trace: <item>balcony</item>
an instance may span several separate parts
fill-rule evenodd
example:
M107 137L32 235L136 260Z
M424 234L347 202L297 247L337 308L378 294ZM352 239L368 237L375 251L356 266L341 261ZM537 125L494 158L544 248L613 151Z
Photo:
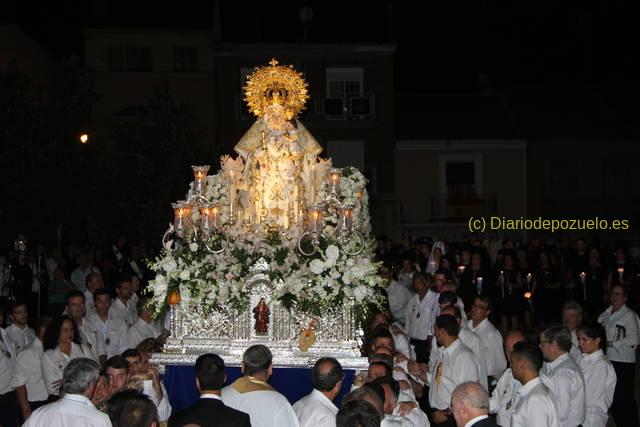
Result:
M439 194L431 196L430 201L430 220L436 222L466 222L472 216L489 216L496 215L497 211L497 194L482 194L462 196L455 196L447 194Z
M375 121L375 95L371 94L360 97L342 98L328 97L324 95L316 94L311 94L306 105L306 109L301 112L300 117L302 121ZM253 117L248 110L242 95L236 95L236 110L238 120L253 120Z

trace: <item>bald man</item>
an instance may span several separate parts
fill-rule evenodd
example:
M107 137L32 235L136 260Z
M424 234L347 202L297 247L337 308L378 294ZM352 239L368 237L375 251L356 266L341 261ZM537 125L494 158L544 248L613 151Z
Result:
M516 394L522 385L513 377L511 366L511 355L515 344L519 342L526 342L524 335L518 331L511 331L505 336L504 343L504 349L507 361L509 366L500 378L490 398L490 412L497 415L497 423L502 426L509 426L511 415L514 405L513 405Z
M483 386L476 382L466 382L457 386L452 393L451 407L454 418L458 427L495 427L496 425L489 417L489 397L487 392Z

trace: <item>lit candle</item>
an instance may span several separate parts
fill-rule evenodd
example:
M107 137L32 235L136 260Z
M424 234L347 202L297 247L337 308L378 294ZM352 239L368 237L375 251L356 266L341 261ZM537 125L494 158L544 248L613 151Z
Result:
M500 281L502 297L504 298L505 296L505 287L504 285L505 281L504 272L502 269L500 272Z
M477 277L476 280L476 285L478 294L482 293L482 291L483 277Z
M315 164L312 164L310 170L311 168L310 175L310 182L309 189L310 193L309 198L309 203L311 204L315 203L315 185L316 177Z
M466 266L462 265L458 266L458 270L460 276L461 275L464 273Z
M207 232L210 230L210 219L212 211L212 207L209 205L205 205L200 208L201 219L201 223L200 227L202 231Z
M530 288L532 278L532 274L530 273L529 272L526 276L527 289L528 288Z
M619 275L619 279L620 283L623 283L624 281L623 274L624 276L624 269L623 267L619 267L617 270L617 271Z
M195 183L193 193L199 196L202 192L203 183L207 175L208 171L210 167L209 165L197 166L192 165L192 169L194 176Z
M585 272L581 272L579 275L581 281L583 285L583 297L586 302L587 299L586 280L586 274Z
M335 194L339 192L340 182L340 180L342 176L342 170L338 168L333 168L330 170L329 177L331 186L330 191L331 193Z
M213 223L213 227L216 228L218 227L219 215L220 208L219 205L216 204L211 207L211 212Z
M309 225L310 231L315 232L320 231L318 230L319 226L319 222L320 214L318 208L314 205L309 208Z
M532 292L528 291L524 293L524 295L525 299L530 300L532 296Z

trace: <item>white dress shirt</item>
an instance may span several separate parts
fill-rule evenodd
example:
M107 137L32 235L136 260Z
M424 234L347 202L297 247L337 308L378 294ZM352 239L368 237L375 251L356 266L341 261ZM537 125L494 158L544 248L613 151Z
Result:
M538 377L530 381L522 387L516 394L513 412L511 416L511 420L510 427L559 427L561 426L554 401L551 393Z
M582 358L583 356L578 344L577 334L576 330L572 330L571 332L570 330L571 336L572 346L569 353L570 355L573 359L575 363L579 366Z
M94 302L93 293L87 289L83 292L85 297L86 316L90 316L88 315L95 313L95 306Z
M396 406L391 414L386 414L382 420L380 426L383 427L429 427L430 425L429 421L425 413L418 406L412 409L409 413L404 416L399 415L399 405Z
M15 358L11 353L9 348L11 344L7 345L4 335L4 329L0 327L0 395L2 395L12 391L13 389L11 384L15 368Z
M608 419L608 410L612 403L615 386L617 378L613 366L604 354L602 349L590 354L584 354L580 366L584 377L586 392L586 416L584 422L582 423L583 427L606 427Z
M16 324L12 324L6 328L6 333L9 339L13 343L15 350L13 354L17 355L34 341L35 337L35 332L31 327L26 326L22 329L15 325Z
M23 427L111 427L112 425L108 416L96 409L90 400L83 395L75 394L66 394L63 398L53 403L38 408L27 420Z
M299 427L299 423L298 418L292 407L286 398L281 394L275 391L268 390L254 391L244 393L240 393L231 386L228 386L222 389L222 399L225 405L245 413L249 414L252 427Z
M104 341L100 337L99 333L95 325L83 318L81 324L77 324L78 331L80 336L80 342L92 352L94 360L99 360L99 357L107 354Z
M586 411L586 398L585 385L582 373L580 369L575 363L568 353L564 353L552 362L544 364L543 371L545 375L542 378L545 385L549 388L556 403L559 419L562 426L567 427L576 427L584 422ZM550 381L545 381L547 377Z
M445 410L449 407L453 390L459 385L465 382L472 381L479 382L480 376L478 369L478 363L472 351L462 343L460 339L456 339L450 346L438 352L438 359L434 366L433 370L428 373L427 378L430 386L429 393L429 401L432 408L439 410Z
M136 348L138 344L148 338L157 338L161 332L161 328L158 322L153 321L152 323L148 323L141 318L138 318L136 322L129 328L127 333L128 341L129 348Z
M490 398L490 412L497 414L496 423L501 426L509 426L511 415L514 409L515 394L521 389L521 383L514 378L511 368L507 368L498 381L496 386Z
M438 308L438 293L429 290L421 301L418 294L415 294L409 302L406 313L405 322L405 328L410 338L420 340L427 340L428 337L433 335L433 321L435 313Z
M639 326L638 327L639 320L637 314L624 304L618 311L612 314L612 307L607 308L598 318L598 322L606 329L607 341L611 343L607 350L607 356L610 361L628 363L635 363L636 359L636 346L640 345Z
M24 385L26 389L28 402L37 402L47 400L49 394L46 389L42 375L42 367L41 362L43 354L43 348L41 340L36 338L31 344L20 353L16 359L15 370L11 384L14 389Z
M309 395L305 396L299 400L293 405L293 409L300 423L300 427L336 427L336 416L338 409L331 400L318 390L314 389Z
M151 401L155 404L158 414L158 419L161 423L167 421L171 414L172 408L169 401L169 397L166 389L164 385L163 381L160 381L160 385L163 396L159 402L156 394L154 389L152 380L145 380L143 383L143 388L142 393L149 397Z
M63 378L63 371L67 364L73 359L81 357L89 358L97 361L91 351L84 346L73 343L71 345L71 352L69 356L63 352L57 347L54 349L50 349L45 351L42 357L42 375L45 386L49 395L59 395L59 390L54 390L54 383Z
M401 353L410 359L415 359L415 354L412 350L412 347L406 334L401 332L397 333L391 332L394 341L394 345L397 352Z
M487 416L489 415L481 415L476 417L475 417L470 420L466 423L464 427L471 427L478 422L484 419L490 418Z
M394 320L399 320L400 322L404 322L406 317L406 311L408 303L413 296L413 293L402 284L395 280L392 279L387 289L387 293L390 311Z
M485 351L481 340L476 334L461 327L458 338L470 349L471 349L478 363L478 367L480 378L480 383L487 391L488 389L486 365Z
M109 309L109 317L118 320L118 319L124 321L128 328L129 327L134 324L137 318L132 318L127 306L120 298L115 298L112 303Z
M485 350L487 365L487 375L499 378L506 368L507 364L503 346L503 340L500 333L491 323L486 317L477 326L473 327L473 320L469 320L467 324L468 329L476 334L480 338Z
M135 322L136 318L137 320L139 315L137 308L137 306L139 299L138 295L134 292L132 290L132 294L130 298L127 302L127 310L129 311L129 315L131 319Z
M102 321L96 312L85 317L85 321L91 324L98 334L98 338L103 344L106 351L107 359L117 355L119 355L129 348L128 343L127 334L128 328L124 321L114 319L109 316L106 321Z

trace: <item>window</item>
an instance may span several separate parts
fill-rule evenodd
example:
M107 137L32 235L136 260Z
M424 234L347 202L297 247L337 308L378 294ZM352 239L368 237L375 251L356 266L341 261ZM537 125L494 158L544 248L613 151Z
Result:
M446 177L447 193L451 198L468 199L476 196L475 185L475 164L472 162L447 162L446 167Z
M126 53L127 71L142 72L148 72L152 70L151 50L150 47L127 46Z
M198 71L198 52L197 48L193 47L183 46L178 47L174 47L174 70L178 72L193 72Z
M362 68L327 68L327 98L342 98L346 101L353 97L361 97L363 93L363 72Z
M151 47L126 46L121 44L108 45L107 58L107 62L109 71L124 71L147 72L152 71L152 62Z
M125 67L124 50L124 45L110 45L108 48L107 60L108 66L109 71L124 71Z

